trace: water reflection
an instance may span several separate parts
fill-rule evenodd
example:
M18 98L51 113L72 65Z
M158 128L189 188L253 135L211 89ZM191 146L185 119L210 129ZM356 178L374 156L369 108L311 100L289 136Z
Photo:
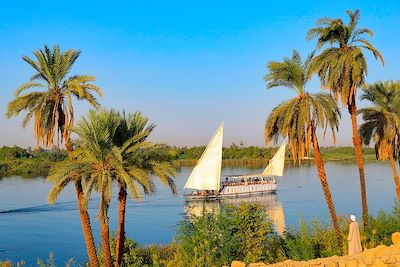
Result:
M221 200L205 201L190 201L185 202L185 212L189 215L196 216L200 216L204 207L207 212L219 212L222 205L239 205L243 202L257 203L265 208L267 217L273 221L274 227L278 234L283 234L285 227L285 223L284 212L282 203L279 202L275 193L269 193L271 194L253 195L245 197L235 198L225 198Z

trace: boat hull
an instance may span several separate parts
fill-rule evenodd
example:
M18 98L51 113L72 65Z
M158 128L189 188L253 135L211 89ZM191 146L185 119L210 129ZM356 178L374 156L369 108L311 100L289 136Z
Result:
M277 188L277 183L262 183L264 184L241 185L232 185L224 186L221 191L217 194L203 195L197 194L199 195L189 194L185 195L188 201L207 200L217 200L223 198L235 198L246 197L256 195L275 193Z

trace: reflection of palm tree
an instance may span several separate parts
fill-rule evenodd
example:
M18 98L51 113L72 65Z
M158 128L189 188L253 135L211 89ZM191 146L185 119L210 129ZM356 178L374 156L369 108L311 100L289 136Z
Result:
M294 160L300 162L303 157L310 154L311 147L313 147L316 165L321 184L340 248L344 244L333 201L331 195L319 146L316 131L318 127L322 127L325 133L328 124L332 131L333 139L338 126L340 117L340 112L334 100L330 95L321 93L315 94L306 93L305 86L309 78L307 75L313 55L311 54L303 64L297 51L294 51L292 58L285 58L283 62L268 62L269 73L265 77L268 88L279 86L284 86L292 89L296 92L297 96L287 101L282 103L273 109L266 122L265 129L265 138L267 143L280 137L288 138L288 145Z
M359 110L358 113L361 114L364 122L360 127L360 134L363 141L366 145L370 144L371 138L375 143L375 150L377 158L381 160L385 160L389 159L392 167L398 200L400 201L400 183L395 164L395 152L396 142L399 146L400 120L399 114L400 94L400 82L395 83L390 81L385 83L381 82L371 85L364 89L361 98L363 100L369 100L373 105L372 107L364 108Z
M383 58L379 51L365 38L365 35L373 36L373 32L365 28L357 28L357 24L360 17L360 13L358 10L354 12L346 11L351 21L346 25L341 19L323 18L317 22L317 27L308 31L307 39L317 38L317 49L321 48L326 45L331 45L320 54L314 58L310 67L310 71L319 75L322 86L332 91L337 101L340 95L341 103L347 107L351 117L352 124L353 142L359 171L362 202L363 218L364 225L366 225L368 220L368 209L366 192L365 177L363 163L361 142L357 126L357 112L356 101L357 89L364 85L367 72L367 63L364 55L364 51L371 52L376 59L380 59L383 65Z
M97 107L98 103L93 92L101 96L102 92L99 88L91 83L95 81L95 77L91 76L83 75L68 76L70 70L80 54L80 51L72 50L61 52L59 46L54 46L52 50L45 45L44 50L34 51L36 61L24 55L23 60L29 64L36 72L29 80L18 88L15 93L15 99L8 104L7 111L7 117L17 116L23 111L27 112L23 120L23 125L25 128L34 117L34 131L37 144L43 143L47 147L52 146L56 137L58 144L64 142L69 153L73 150L70 140L70 136L74 121L74 113L72 97L89 102L92 106ZM74 177L73 181L75 186L80 217L83 232L86 244L90 266L99 266L91 227L89 214L83 204L84 197L80 177ZM25 91L34 88L40 88L41 90L25 93Z

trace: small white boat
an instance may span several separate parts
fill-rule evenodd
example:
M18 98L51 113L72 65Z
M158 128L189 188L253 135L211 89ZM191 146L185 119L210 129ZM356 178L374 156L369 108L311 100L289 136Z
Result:
M264 171L260 174L238 175L226 177L224 182L221 182L222 150L223 132L223 122L214 135L194 168L183 189L191 189L192 193L184 195L190 200L195 200L208 199L206 200L219 199L225 197L229 198L244 197L267 193L272 193L276 191L277 187L275 176L283 176L285 156L286 141L284 141L267 166Z

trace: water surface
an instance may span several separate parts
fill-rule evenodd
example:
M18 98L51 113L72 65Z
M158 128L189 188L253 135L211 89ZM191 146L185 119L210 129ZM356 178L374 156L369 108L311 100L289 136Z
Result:
M72 185L67 187L64 193L60 196L56 205L48 205L46 198L51 186L45 179L40 177L29 179L18 177L7 177L0 180L0 259L10 259L14 261L22 259L29 263L35 263L37 258L47 258L48 252L54 252L58 263L64 263L70 258L74 258L81 262L86 260L86 252L77 209L75 201L75 193ZM300 215L308 220L312 219L329 220L329 215L314 165L294 166L290 165L286 168L284 176L278 179L278 190L276 196L256 200L265 203L270 203L270 216L280 216L280 211L284 213L283 223L287 226L297 226ZM141 202L128 201L127 207L126 226L127 236L142 244L171 242L175 233L174 228L186 210L182 196L173 196L169 190L157 183L157 191L155 195L144 197ZM361 217L361 207L358 172L356 163L330 162L325 164L333 199L338 213L353 213ZM379 209L390 210L394 203L395 192L391 170L388 163L374 162L366 162L365 167L367 183L367 190L370 213L375 215ZM96 219L98 200L95 195L90 204L90 211L96 243L100 243L99 234L99 223ZM262 167L225 167L222 171L222 175L255 173L261 171ZM118 203L115 197L110 205L110 228L116 232ZM183 185L188 177L192 167L183 167L178 172L176 180L181 195Z

